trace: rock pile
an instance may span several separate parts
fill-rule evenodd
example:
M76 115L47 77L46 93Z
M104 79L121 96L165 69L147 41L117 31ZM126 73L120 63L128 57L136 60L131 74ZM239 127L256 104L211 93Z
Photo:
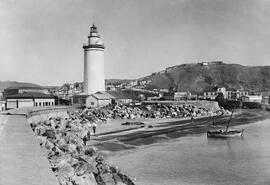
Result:
M91 146L90 141L91 133L90 135L91 125L90 118L93 119L87 112L88 117L84 118L82 115L86 115L86 112L81 113L75 112L69 113L63 112L65 113L59 113L29 117L29 122L38 139L39 142L51 165L51 167L61 185L134 185L134 183L128 175L124 173L116 167L110 165L106 162L101 154L97 151L95 147Z
M140 108L136 107L119 106L115 106L113 110L113 114L112 117L115 118L119 117L123 119L132 119L139 118L143 117L144 111L143 112Z
M153 118L178 118L189 117L194 116L192 117L209 116L219 114L225 114L229 112L221 108L222 109L209 109L205 107L195 106L197 105L191 104L169 105L157 104L153 104L149 105L143 105L139 107L130 107L122 105L113 107L93 108L87 108L82 111L79 111L71 113L70 112L72 119L85 119L91 122L105 122L109 119L113 119L120 118L124 119Z
M210 110L202 107L198 107L194 105L190 104L172 105L168 105L157 104L153 105L149 105L145 106L145 110L146 108L144 115L145 117L156 118L175 118L192 117L208 116L218 114L223 114L225 110L223 109L222 109L215 111Z

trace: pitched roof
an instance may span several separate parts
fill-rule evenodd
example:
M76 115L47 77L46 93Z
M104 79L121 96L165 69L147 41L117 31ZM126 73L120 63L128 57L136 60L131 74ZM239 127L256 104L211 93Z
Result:
M8 96L5 98L10 99L25 98L25 99L32 98L30 99L35 98L54 98L54 96L42 93L36 92L23 92L25 93L21 93L13 95Z
M117 99L132 99L131 96L130 96L122 91L107 91L107 93L108 93Z
M115 97L104 91L101 91L97 92L91 95L97 99L102 100L111 99L115 99Z

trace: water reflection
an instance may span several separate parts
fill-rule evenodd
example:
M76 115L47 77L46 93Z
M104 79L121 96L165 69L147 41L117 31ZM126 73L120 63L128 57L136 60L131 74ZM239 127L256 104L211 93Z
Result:
M237 150L236 152L235 147L239 148L238 147L237 145L240 145L244 143L244 137L228 138L208 138L207 136L207 144L211 147L219 147L224 146L225 148L226 156L227 154L229 158L233 159L237 158L235 157Z

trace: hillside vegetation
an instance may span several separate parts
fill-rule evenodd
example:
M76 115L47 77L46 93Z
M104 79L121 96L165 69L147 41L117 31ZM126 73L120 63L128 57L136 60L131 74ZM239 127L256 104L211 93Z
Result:
M139 79L142 80L150 80L150 83L148 84L148 88L160 88L173 89L178 91L182 91L201 92L210 87L217 86L223 86L227 88L241 89L256 90L263 91L270 90L270 66L244 66L237 64L214 63L210 63L207 65L203 65L200 63L196 64L185 64L168 68L162 72L154 73L152 75Z

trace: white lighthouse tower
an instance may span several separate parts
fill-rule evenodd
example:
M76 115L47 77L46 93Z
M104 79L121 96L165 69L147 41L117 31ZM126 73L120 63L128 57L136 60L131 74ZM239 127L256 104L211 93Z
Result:
M93 23L93 25L90 29L90 34L88 37L88 44L83 46L84 52L84 93L88 94L92 94L98 91L105 91L105 82L104 61L104 51L105 47L104 44L100 38L99 34L98 33L97 28Z

